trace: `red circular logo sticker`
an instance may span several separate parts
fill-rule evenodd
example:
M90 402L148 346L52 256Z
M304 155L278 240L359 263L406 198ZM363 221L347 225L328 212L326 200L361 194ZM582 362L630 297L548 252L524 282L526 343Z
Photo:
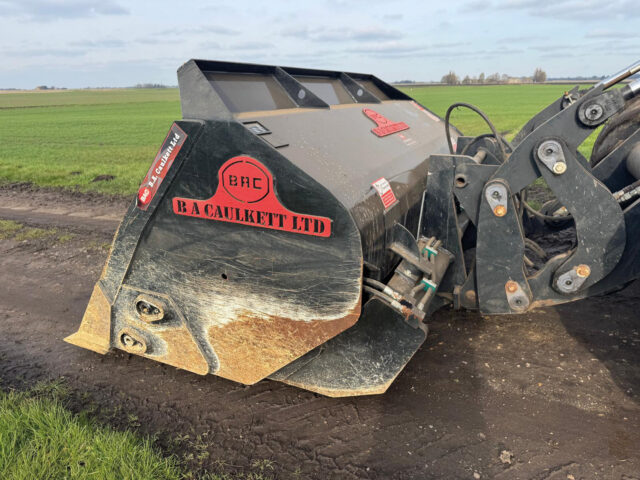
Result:
M234 198L239 201L247 203L254 203L259 201L266 197L269 192L270 184L269 177L261 165L249 157L236 157L237 160L226 167L222 173L222 183L225 190Z

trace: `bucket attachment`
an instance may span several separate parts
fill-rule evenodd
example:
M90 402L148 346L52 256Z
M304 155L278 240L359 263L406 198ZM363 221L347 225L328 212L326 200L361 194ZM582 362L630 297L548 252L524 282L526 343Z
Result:
M335 396L384 392L425 339L424 313L451 258L436 239L417 236L429 154L447 149L440 119L391 86L370 75L191 60L178 70L183 119L174 123L117 232L112 249L78 332L67 338L70 343L102 353L114 347L200 374L211 373L249 385L269 377ZM394 277L404 296L381 283ZM412 244L397 255L390 247L403 242ZM431 261L418 249L428 243ZM378 286L363 285L363 273ZM400 243L393 228L404 228Z
M102 354L117 348L199 374L209 373L249 385L268 378L334 397L383 393L427 338L426 320L432 312L446 305L494 314L525 312L537 306L558 304L614 290L640 275L640 120L632 103L640 90L640 79L618 90L610 87L640 71L639 63L587 90L572 89L534 117L510 143L488 122L493 133L467 138L441 119L403 93L371 75L284 67L191 60L178 70L183 119L171 127L119 229L78 331L65 340ZM591 165L576 150L588 135L612 117L599 148L597 162ZM527 203L528 186L542 176L555 197L539 213ZM558 250L557 239L570 239L569 246ZM559 228L568 229L562 237L553 236Z

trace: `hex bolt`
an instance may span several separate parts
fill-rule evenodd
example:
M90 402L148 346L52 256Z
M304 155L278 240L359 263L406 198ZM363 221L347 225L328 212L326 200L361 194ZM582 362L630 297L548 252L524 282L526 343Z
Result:
M508 293L514 293L518 290L518 286L517 282L513 281L509 281L505 283L505 288Z
M491 193L493 194L491 194L494 199L499 200L501 199L501 195L499 191L496 190Z
M507 211L507 208L503 205L497 205L493 210L494 215L498 217L502 217L506 215Z
M585 278L589 277L591 272L590 267L584 264L583 264L576 266L576 273L579 277L584 278Z
M567 168L567 166L565 162L556 162L553 167L553 173L560 175L566 172Z

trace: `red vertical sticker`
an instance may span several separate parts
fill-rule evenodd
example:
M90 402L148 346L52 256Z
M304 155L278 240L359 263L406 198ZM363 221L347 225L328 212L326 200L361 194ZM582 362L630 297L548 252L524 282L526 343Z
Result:
M388 119L381 114L368 108L364 108L363 113L378 125L370 131L379 137L387 136L397 132L409 129L409 126L403 122L394 122Z
M185 132L174 123L171 128L142 183L138 193L137 202L138 209L147 210L150 203L180 150L187 136Z
M382 201L385 210L389 208L397 202L397 199L388 181L383 177L372 183L372 185L375 189L379 195Z

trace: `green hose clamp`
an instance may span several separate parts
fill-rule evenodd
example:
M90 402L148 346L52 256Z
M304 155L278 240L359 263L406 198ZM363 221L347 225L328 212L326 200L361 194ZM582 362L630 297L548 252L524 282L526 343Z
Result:
M438 252L437 250L431 247L427 246L424 246L422 250L422 252L423 256L426 251L427 253L427 259L431 259L432 254L434 257L437 256Z
M437 286L438 285L432 282L427 279L422 279L421 282L422 283L424 284L424 290L426 291L430 289L431 289L435 292Z

